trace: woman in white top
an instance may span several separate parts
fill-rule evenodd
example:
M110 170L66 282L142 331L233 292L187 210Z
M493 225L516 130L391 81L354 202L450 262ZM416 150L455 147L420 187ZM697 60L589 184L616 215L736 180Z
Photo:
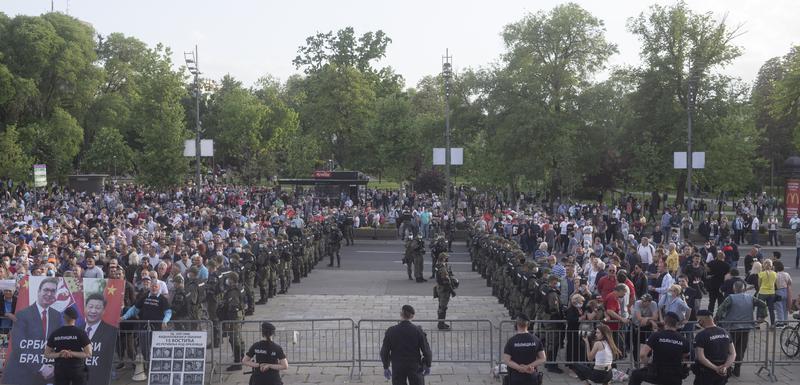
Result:
M608 384L612 379L612 364L614 359L620 357L621 353L615 343L610 328L604 324L599 324L595 330L593 338L594 342L590 343L589 336L587 335L582 336L586 348L588 360L594 360L594 366L590 368L587 364L577 364L573 365L573 370L577 374L579 379L583 380L586 384L594 383L599 384Z

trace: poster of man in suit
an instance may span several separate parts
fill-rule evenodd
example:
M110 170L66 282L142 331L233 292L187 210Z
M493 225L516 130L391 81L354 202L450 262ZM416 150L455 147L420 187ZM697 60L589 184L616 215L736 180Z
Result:
M97 328L89 333L95 353L86 362L90 371L89 384L105 384L110 375L111 362L113 357L122 299L123 280L90 279L35 276L24 276L19 282L17 304L10 336L8 358L2 377L2 384L35 385L43 385L53 383L54 368L52 360L46 359L43 354L47 338L51 333L63 325L62 312L69 307L75 308L80 315L79 327L90 325ZM98 296L103 299L102 304L98 303Z

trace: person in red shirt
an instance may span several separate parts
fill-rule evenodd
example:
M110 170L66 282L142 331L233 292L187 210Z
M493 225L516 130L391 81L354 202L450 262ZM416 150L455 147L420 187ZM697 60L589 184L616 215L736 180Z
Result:
M607 295L613 291L619 282L617 280L617 268L614 264L609 264L607 268L607 274L598 280L596 286L597 290L602 298L606 298Z
M612 292L605 296L603 298L604 307L606 312L606 323L612 331L620 330L620 324L627 324L630 320L621 315L621 311L620 298L624 297L626 293L626 284L617 284Z

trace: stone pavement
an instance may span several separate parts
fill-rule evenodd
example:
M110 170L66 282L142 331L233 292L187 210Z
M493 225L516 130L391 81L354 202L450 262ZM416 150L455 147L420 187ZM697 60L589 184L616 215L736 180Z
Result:
M265 306L257 306L255 315L247 319L255 321L243 327L243 337L246 349L257 337L256 326L259 320L298 320L292 322L276 321L277 329L276 340L288 353L290 369L282 373L284 384L387 384L377 354L385 327L397 321L402 304L410 304L416 308L418 320L432 320L436 318L437 303L430 294L433 283L418 284L405 280L404 267L397 262L402 247L400 242L359 242L358 247L344 248L342 269L325 268L323 263L298 285L293 285L289 294L276 297ZM492 378L490 362L498 358L501 340L511 332L495 330L509 316L477 274L470 272L463 246L459 246L451 259L461 284L460 295L451 300L447 318L453 320L454 331L442 332L435 330L435 322L418 321L427 332L435 357L431 375L425 378L428 384L500 384L499 380ZM219 368L211 383L232 384L247 384L250 377L242 372L225 372L226 364ZM797 384L800 377L800 361L795 361L794 365L775 368L777 382L787 384ZM733 384L753 384L770 382L766 375L756 376L757 366L742 366L742 377L729 380ZM577 384L582 382L567 375L553 375L545 373L545 383ZM132 384L130 370L119 372L113 384ZM230 361L230 346L223 340L223 346L214 353L223 355L223 362ZM350 319L346 321L312 323L311 319L328 319L332 318ZM479 363L446 363L448 359L486 361ZM487 323L471 322L465 320L488 320L495 329L489 334ZM348 362L306 364L302 362L323 360ZM361 369L353 360L360 354L362 359ZM388 320L381 324L358 320ZM361 326L354 331L349 326L354 324ZM689 384L694 378L690 376L684 383ZM489 342L485 335L492 335Z

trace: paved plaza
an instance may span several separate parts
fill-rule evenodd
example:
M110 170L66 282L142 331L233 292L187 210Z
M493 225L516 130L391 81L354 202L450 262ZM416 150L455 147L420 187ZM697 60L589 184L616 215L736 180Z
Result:
M432 320L436 318L437 301L432 298L433 282L416 283L407 279L404 266L400 262L403 247L401 241L384 241L358 240L355 246L343 247L342 268L329 268L324 260L302 283L292 285L288 295L280 295L263 306L256 306L256 315L246 318L254 321L242 328L246 348L257 339L257 320L275 321L277 327L276 342L283 346L290 363L290 369L283 374L284 384L387 384L378 357L378 351L385 328L399 319L399 309L404 304L415 306L417 320ZM496 329L509 317L504 307L495 300L482 278L470 270L469 257L462 241L454 246L451 261L454 272L461 282L457 297L451 300L447 319L454 319L453 332L436 331L434 322L419 321L428 334L434 356L432 374L425 379L427 384L500 384L491 375L491 360L496 360L501 343L511 334L511 324L505 323L502 331ZM792 366L774 368L778 383L795 384L800 376L800 360ZM213 380L228 385L248 383L249 376L241 372L226 372L224 363ZM752 384L770 382L766 375L756 376L757 366L743 366L742 377L729 380L734 384ZM545 374L546 383L577 384L581 381L566 375ZM223 346L214 354L222 354L223 363L230 361L230 345L223 339ZM129 369L118 373L114 384L131 384ZM485 361L478 363L445 363L447 359ZM799 287L800 274L792 268L796 291ZM323 364L303 364L299 361L343 361ZM426 258L426 276L430 275L430 257ZM323 323L313 319L342 319ZM357 366L360 354L362 367ZM693 376L683 382L691 383ZM386 320L381 322L366 320Z

